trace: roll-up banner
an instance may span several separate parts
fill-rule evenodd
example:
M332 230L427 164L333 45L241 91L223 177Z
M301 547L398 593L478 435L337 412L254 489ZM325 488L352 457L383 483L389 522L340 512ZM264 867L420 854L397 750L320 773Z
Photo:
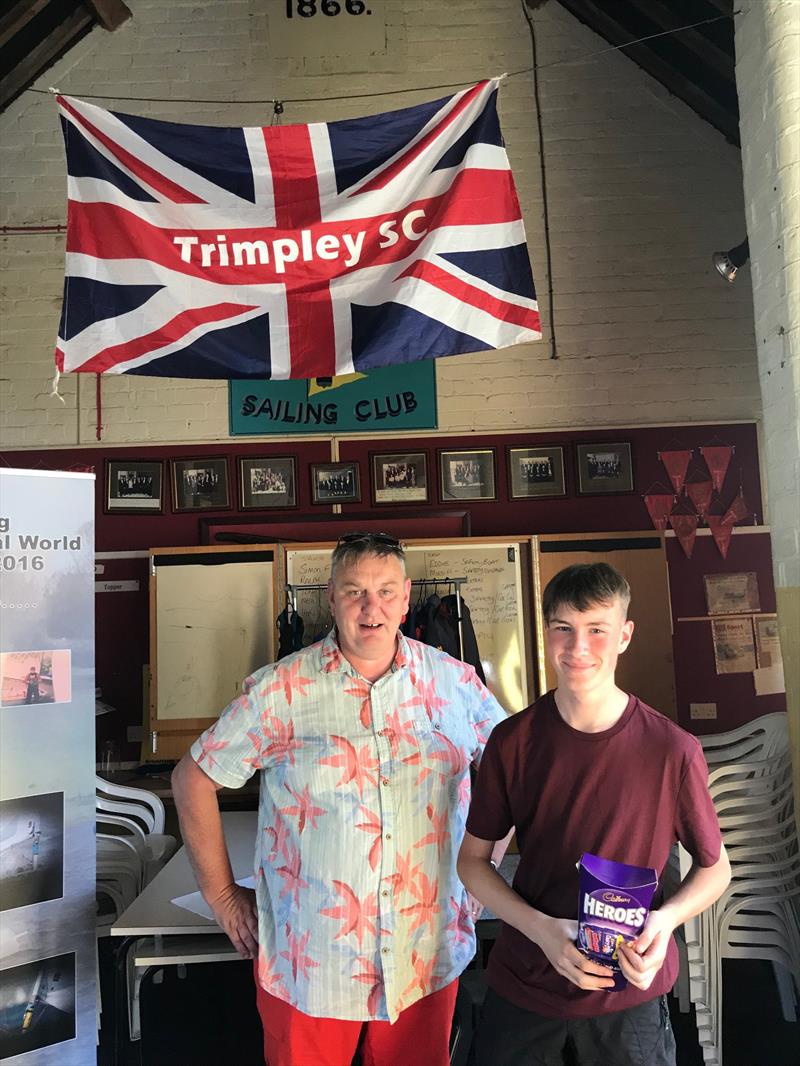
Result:
M9 1066L86 1066L96 1061L94 694L94 475L78 473L0 469L0 1059Z

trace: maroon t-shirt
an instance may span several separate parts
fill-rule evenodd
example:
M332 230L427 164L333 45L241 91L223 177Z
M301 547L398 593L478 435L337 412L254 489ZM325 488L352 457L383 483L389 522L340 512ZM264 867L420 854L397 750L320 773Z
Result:
M584 851L618 862L656 868L661 878L673 842L680 840L698 866L711 866L720 858L721 838L717 817L707 787L707 767L699 741L632 695L619 722L604 732L586 733L570 727L560 716L551 691L532 706L494 727L483 756L466 825L470 834L485 840L501 840L514 825L521 858L512 888L533 907L550 916L577 919L579 884L577 863ZM665 963L647 991L629 985L619 992L583 991L556 972L538 946L505 922L490 958L488 979L495 991L517 1005L547 1016L563 1018L592 1017L629 1008L654 998L672 988L678 972L677 948L672 939Z

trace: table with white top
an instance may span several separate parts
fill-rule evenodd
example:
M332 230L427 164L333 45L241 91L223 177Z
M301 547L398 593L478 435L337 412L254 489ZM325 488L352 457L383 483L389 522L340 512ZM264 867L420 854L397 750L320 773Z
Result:
M203 917L173 903L173 899L196 890L196 881L185 847L181 847L110 928L111 935L121 939L116 955L116 1021L117 1037L115 1055L117 1066L124 1062L128 1046L125 1020L132 1041L140 1037L139 995L142 979L152 967L209 962L237 961L241 958L215 920ZM253 875L258 814L254 811L228 811L220 814L235 880L240 880ZM499 921L487 911L477 925L478 939L494 939L499 929ZM510 884L519 859L518 855L508 855L501 864L500 871Z
M111 936L121 938L116 954L115 993L116 1023L115 1062L118 1066L125 1062L129 1046L127 1037L136 1042L140 1036L139 994L142 980L150 969L163 966L236 961L242 960L215 920L203 917L175 904L171 900L196 890L196 881L185 847L181 847L110 928ZM235 879L240 880L253 875L258 814L254 811L231 811L220 814Z

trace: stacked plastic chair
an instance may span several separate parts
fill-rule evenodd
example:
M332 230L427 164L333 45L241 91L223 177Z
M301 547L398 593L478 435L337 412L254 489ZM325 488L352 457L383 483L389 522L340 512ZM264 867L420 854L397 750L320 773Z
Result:
M141 859L142 871L140 888L147 884L175 852L177 843L174 837L164 834L165 813L163 804L159 797L142 789L115 784L96 776L96 820L98 828L98 840L108 841L109 836L124 842L124 846L136 852Z
M726 734L700 738L709 766L709 789L717 812L732 870L731 884L713 906L684 926L690 997L695 1006L699 1039L705 1063L722 1066L722 959L727 958L749 958L769 961L773 965L784 1018L795 1022L800 977L800 857L794 813L791 763L785 714L771 714ZM689 855L680 848L681 875L685 877L692 863Z

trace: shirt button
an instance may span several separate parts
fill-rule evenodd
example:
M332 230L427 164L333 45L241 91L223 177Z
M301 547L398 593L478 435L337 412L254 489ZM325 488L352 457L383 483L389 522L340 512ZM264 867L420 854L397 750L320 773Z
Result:
M392 834L390 833L386 833L385 836L385 838L387 841L392 839Z
M387 947L385 947L381 949L383 955L387 955L390 953L390 949Z
M388 890L383 890L381 894L383 896L382 897L386 898L390 895L389 894Z
M439 731L441 730L441 725L435 722L433 726L434 730Z
M384 777L383 779L382 777L382 784L387 787L390 783L389 779Z
M378 729L377 736L382 737L384 736L385 732L384 730L379 730Z

